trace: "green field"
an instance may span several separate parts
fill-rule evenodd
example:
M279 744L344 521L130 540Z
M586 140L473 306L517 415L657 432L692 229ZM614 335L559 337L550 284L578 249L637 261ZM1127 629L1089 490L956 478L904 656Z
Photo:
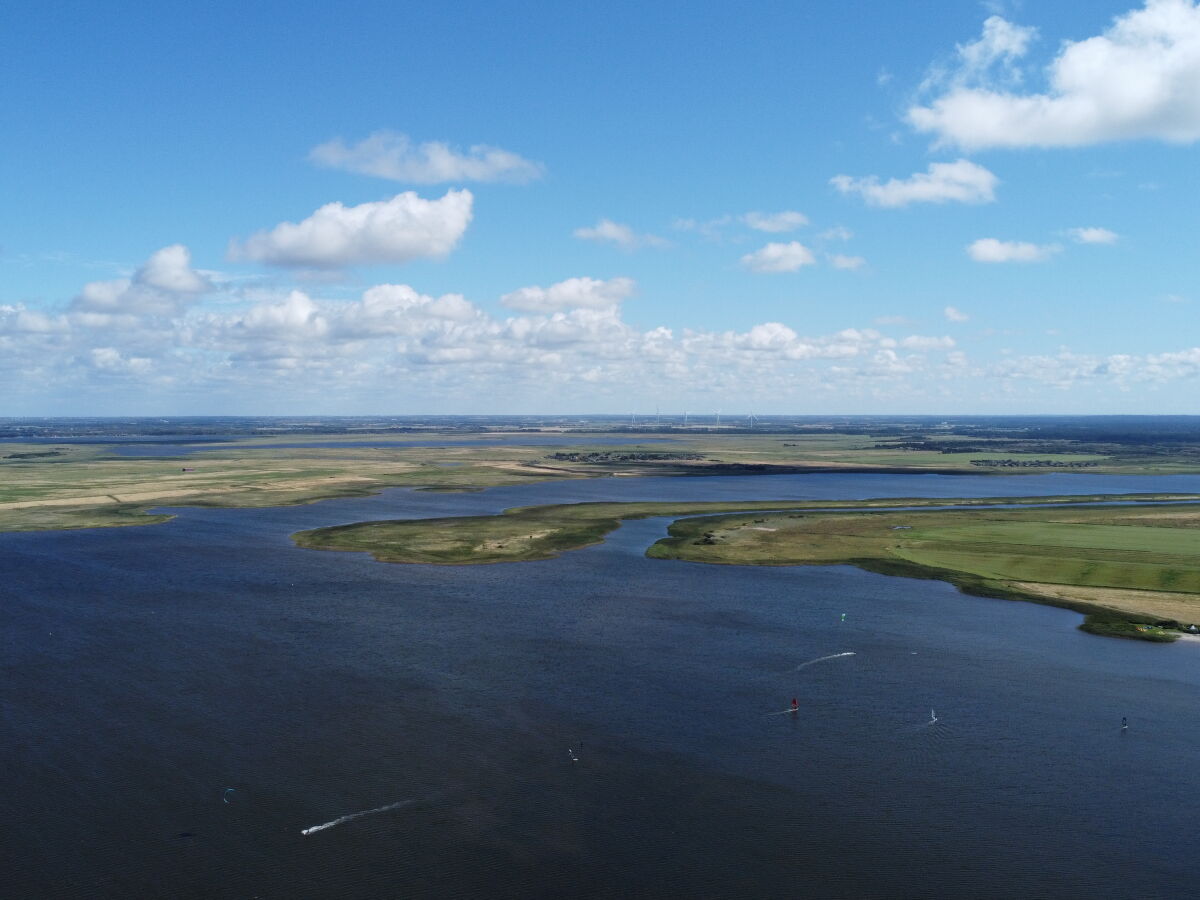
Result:
M1141 527L1130 525L1103 525L1021 522L962 527L923 529L911 533L905 546L891 550L894 555L923 566L972 573L984 578L1200 594L1200 529Z
M769 565L850 564L881 572L947 580L973 593L1023 598L1078 609L1108 622L1200 621L1200 505L1164 507L1056 508L1010 510L926 511L915 513L835 513L709 517L677 521L670 527L670 536L650 547L649 556L709 563Z
M908 561L919 566L968 573L991 579L1190 593L1200 592L1200 528L1136 525L1142 506L1115 513L1110 509L1070 509L949 511L906 514L844 514L772 515L751 519L742 516L683 520L671 526L671 537L659 542L651 555L720 563L785 565L849 561L873 558ZM1125 515L1130 524L1092 524L1089 517L1110 519L1115 515ZM1178 516L1200 515L1200 507L1176 507Z

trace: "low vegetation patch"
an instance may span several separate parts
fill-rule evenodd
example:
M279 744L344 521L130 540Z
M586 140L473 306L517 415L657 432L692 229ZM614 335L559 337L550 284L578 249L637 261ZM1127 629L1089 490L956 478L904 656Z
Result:
M856 509L935 508L953 505L984 506L1011 504L1080 503L1114 498L1100 496L1073 497L940 499L918 498L835 501L763 501L584 503L512 508L499 515L363 522L299 532L292 536L298 545L312 549L369 552L381 561L404 563L476 564L544 559L598 542L623 520L662 516L681 516L734 511L754 511ZM750 530L765 536L784 529L778 518L749 520ZM761 559L707 560L767 564L795 564L775 557L772 551ZM1146 495L1144 499L1171 499L1180 495ZM802 517L798 513L787 518L794 521ZM671 527L687 527L686 521Z
M623 520L689 512L716 512L746 508L750 503L589 503L513 508L500 515L368 522L303 531L292 535L297 545L311 549L368 552L382 562L441 564L481 564L549 559L564 551L598 543ZM790 506L788 502L764 504L763 508L779 509Z
M1172 622L1159 623L1138 621L1127 617L1122 617L1109 612L1086 615L1084 622L1080 625L1080 629L1096 635L1163 643L1172 643L1179 638L1178 623Z

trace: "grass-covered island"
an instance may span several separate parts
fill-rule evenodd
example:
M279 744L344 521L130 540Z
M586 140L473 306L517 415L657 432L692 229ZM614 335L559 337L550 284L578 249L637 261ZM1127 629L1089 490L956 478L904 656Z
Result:
M669 527L669 536L647 549L648 557L720 564L761 565L851 565L886 574L948 581L971 594L1028 600L1077 610L1088 615L1082 627L1093 633L1160 641L1175 640L1183 627L1200 620L1200 502L1177 505L1080 506L1096 501L1197 501L1191 494L946 500L914 499L827 502L591 503L516 508L495 516L365 522L300 532L293 536L298 545L313 549L368 552L386 563L479 564L543 559L600 541L624 519L684 515ZM1031 508L1001 508L1012 503L1031 504Z

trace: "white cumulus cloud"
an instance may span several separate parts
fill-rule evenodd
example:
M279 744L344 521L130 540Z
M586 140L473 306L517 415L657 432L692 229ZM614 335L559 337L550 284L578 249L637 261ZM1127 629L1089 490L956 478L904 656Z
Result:
M653 234L638 234L629 226L603 217L593 226L576 228L572 235L579 239L613 244L624 250L630 251L644 246L657 247L667 247L669 242Z
M1018 93L990 78L972 78L989 55L1009 63L1027 52L1028 37L989 42L987 28L979 44L978 59L963 57L961 74L929 104L910 107L906 118L916 130L933 134L938 144L974 149L990 147L1059 147L1088 145L1117 140L1157 139L1175 143L1190 143L1200 139L1200 5L1190 0L1147 0L1144 6L1117 17L1106 32L1083 40L1065 42L1048 68L1048 89L1039 93ZM993 33L1027 34L995 16L987 21Z
M816 261L812 252L801 243L794 241L786 243L769 243L758 250L742 256L740 262L746 268L757 273L783 273L796 271L806 265L814 265Z
M473 194L466 190L450 190L439 200L427 200L410 191L398 194L389 200L365 203L349 208L338 202L327 204L299 223L286 222L230 245L229 257L289 267L336 268L352 264L401 263L421 258L444 258L456 245L472 219Z
M621 277L605 280L583 277L577 277L558 282L547 287L535 286L524 287L502 296L501 301L505 306L519 310L537 312L584 308L599 309L617 305L633 293L635 285L632 279Z
M849 241L853 236L853 232L844 226L834 226L820 233L818 237L824 240L833 241L831 240Z
M1029 45L1037 36L1036 28L1017 26L998 15L994 15L985 20L981 37L977 41L956 47L959 67L950 77L959 84L993 78L1020 81L1023 75L1015 63L1027 53Z
M1081 227L1068 229L1067 234L1078 243L1085 244L1112 244L1116 242L1119 236L1114 232L1108 229L1100 227Z
M292 291L280 302L258 304L243 315L228 322L228 327L240 337L251 337L259 339L305 339L320 338L329 332L328 318L322 314L319 306L306 294L300 291Z
M891 208L900 207L919 202L937 203L956 202L975 204L993 202L998 178L986 168L964 159L948 163L932 163L924 173L916 173L907 179L892 179L882 184L877 176L855 177L844 175L833 176L830 183L844 194L858 193L869 205Z
M153 369L153 360L146 357L132 357L124 356L118 349L111 347L92 348L86 359L91 367L100 372L125 374L138 376L145 375Z
M441 336L474 332L485 320L484 314L464 297L457 294L448 294L436 297L419 293L410 286L401 284L382 284L371 287L363 293L361 303L347 305L338 310L333 325L335 335L347 339L361 339L388 336L436 335Z
M953 306L946 306L943 311L944 317L949 321L957 323L962 323L968 321L970 316Z
M191 267L190 253L186 247L176 244L158 250L129 278L86 283L71 305L72 312L104 317L123 316L166 316L178 313L186 304L213 287L209 280ZM93 324L100 324L101 319L93 319Z
M139 269L134 277L134 281L144 286L174 293L187 294L205 293L213 288L209 280L192 268L189 250L184 245L176 244L161 249L153 254Z
M862 267L866 262L865 258L858 256L853 256L841 254L834 254L829 256L829 261L836 269L843 270L855 270Z
M900 340L899 344L902 348L917 350L949 350L955 346L955 341L947 336L939 337L916 335L911 335Z
M774 213L764 213L756 211L747 212L741 216L742 221L752 229L772 233L780 233L794 230L807 224L809 220L803 213L791 210L786 210Z
M1036 37L1036 29L1013 25L996 14L985 20L982 38L977 41L958 48L964 65L976 71L983 71L998 62L1010 63L1024 54L1030 41Z
M1027 242L1011 241L1003 241L993 238L983 238L975 241L967 247L967 253L974 261L988 263L1019 262L1034 262L1045 261L1061 249L1055 245L1039 245Z
M414 144L407 135L386 130L374 133L355 144L347 146L341 137L319 145L309 153L310 160L324 166L398 181L425 184L455 181L504 182L524 183L541 177L544 171L541 164L527 160L512 152L486 145L473 145L465 153L437 140Z

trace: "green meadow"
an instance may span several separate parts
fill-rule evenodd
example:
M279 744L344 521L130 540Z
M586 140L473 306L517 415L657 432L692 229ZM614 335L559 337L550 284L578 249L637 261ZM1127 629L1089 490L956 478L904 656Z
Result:
M1200 622L1200 506L1184 506L949 510L896 513L821 513L691 518L672 523L668 536L650 548L648 556L720 564L781 565L848 564L880 572L949 581L972 593L1019 598L1073 608L1093 615L1086 627L1109 634L1123 622L1131 636L1154 637L1154 630L1138 631L1136 624Z

